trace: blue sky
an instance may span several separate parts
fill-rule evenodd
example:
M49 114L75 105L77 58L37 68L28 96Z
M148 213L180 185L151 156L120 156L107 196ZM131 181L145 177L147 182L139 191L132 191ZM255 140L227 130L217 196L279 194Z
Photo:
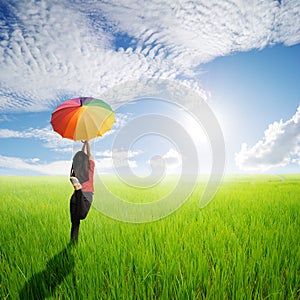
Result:
M95 159L100 173L113 173L112 150L114 139L119 131L135 117L151 113L159 113L174 119L186 120L182 124L198 142L200 171L208 173L211 160L208 143L203 132L181 111L174 112L171 98L167 99L170 103L156 101L127 103L141 95L134 87L126 92L125 102L119 89L117 95L110 96L115 87L127 86L127 82L139 82L144 78L175 81L198 94L205 99L217 117L223 132L226 150L226 173L270 173L281 174L299 171L300 157L300 58L300 1L252 1L250 5L245 1L188 1L155 3L131 0L125 1L64 1L1 1L0 22L0 175L68 174L71 158L79 145L59 137L50 126L51 113L59 103L70 98L81 96L100 97L109 102L116 111L117 121L111 132L92 143ZM181 164L180 145L175 145L165 137L153 134L133 142L129 152L119 154L122 159L127 158L133 171L139 174L148 173L151 156L159 155L164 159L170 172L180 172Z

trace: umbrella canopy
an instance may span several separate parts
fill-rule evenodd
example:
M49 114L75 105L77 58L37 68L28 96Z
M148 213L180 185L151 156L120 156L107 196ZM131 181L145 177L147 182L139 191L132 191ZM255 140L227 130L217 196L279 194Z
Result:
M89 140L98 136L102 136L106 132L111 129L115 121L115 117L111 107L108 104L101 100L90 97L81 97L68 100L58 106L52 114L51 123L53 129L63 137L73 140Z

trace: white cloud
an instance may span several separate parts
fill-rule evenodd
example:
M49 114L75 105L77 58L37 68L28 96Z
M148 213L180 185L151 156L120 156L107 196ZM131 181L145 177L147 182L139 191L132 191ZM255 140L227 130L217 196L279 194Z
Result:
M256 143L254 146L250 147L245 143L241 146L241 151L237 153L235 158L236 164L240 169L247 170L259 170L264 171L273 167L284 166L288 165L290 163L296 163L300 164L300 106L299 106L294 116L289 120L285 122L281 120L270 125L264 134L264 138Z
M104 151L99 151L95 153L95 155L96 159L95 159L97 167L100 171L104 171L109 169L112 170L115 168L125 167L128 166L132 169L137 167L137 162L134 160L128 158L133 158L141 154L143 152L139 150L133 151L132 150L126 151L116 151L106 150Z
M181 166L182 162L182 158L180 153L176 150L174 148L170 148L164 155L160 156L156 156L147 162L150 165L160 168L165 168L166 172L168 173L172 173L178 171Z
M37 174L52 175L68 175L70 171L72 161L68 160L62 160L50 162L43 162L38 158L26 158L12 157L0 155L0 168L7 170L29 171L39 173ZM94 158L97 173L103 173L112 172L115 166L121 167L126 165L124 160L113 161L112 157L104 157L100 158ZM133 160L128 160L129 167L133 169L137 167L137 162Z
M201 90L199 83L194 75L199 64L236 51L246 51L256 48L261 49L267 45L277 43L292 45L300 42L300 3L296 0L278 2L269 0L239 1L162 1L143 1L137 0L121 1L32 1L8 1L4 5L9 14L6 19L4 13L0 23L0 111L38 111L51 109L67 95L96 96L101 95L111 87L132 80L137 80L143 77L174 79L179 77L188 82L192 88ZM123 48L116 49L116 40L121 38L120 33L132 40ZM117 99L112 105L119 104Z
M167 168L174 169L176 169L181 166L181 161L182 161L180 153L176 150L172 148L166 153L161 157L165 160L167 167Z
M130 169L133 169L137 167L137 163L135 160L123 159L124 160L116 159L118 160L111 158L113 157L106 157L99 159L95 159L95 162L98 172L101 173L104 171L108 171L106 170L112 171L116 168L120 168L129 166Z
M11 157L0 155L0 168L8 169L23 170L28 170L36 172L40 174L51 175L64 175L69 174L71 166L71 161L58 161L47 163L38 163L41 161L37 158L29 159L24 159L15 157Z
M164 62L160 61L156 64L153 60L138 52L126 51L115 51L110 44L111 34L99 27L94 32L87 17L91 12L82 12L65 1L54 4L47 2L33 2L19 3L14 7L10 5L10 9L15 15L15 22L12 26L4 22L1 32L4 39L0 45L1 56L0 63L1 70L0 77L1 84L0 89L1 100L0 105L0 110L25 110L36 111L46 109L57 102L61 93L91 96L99 95L109 87L131 79L137 79L142 75L151 76L159 69L164 73L170 73L171 66L161 67Z
M165 55L169 54L175 64L191 67L219 56L226 55L233 51L243 51L255 48L261 48L275 41L289 44L300 42L299 22L300 10L299 1L286 1L281 4L277 1L263 1L255 0L250 2L246 1L185 1L175 2L171 0L162 2L161 1L148 3L137 0L123 1L121 6L118 0L113 1L96 3L99 8L112 23L118 24L116 30L127 33L135 38L139 43L141 52L150 52L151 48L160 49ZM142 8L147 5L147 9Z
M127 124L129 116L131 115L129 114L119 113L115 113L115 121L114 128L119 129L123 127Z
M110 157L114 156L114 158L124 159L127 158L132 158L144 152L142 150L138 150L132 151L134 150L124 151L114 151L114 153L113 154L112 150L106 150L104 151L100 151L95 154L96 156L105 157Z
M35 138L40 140L44 142L44 146L52 149L55 151L61 151L65 152L68 151L72 151L71 147L73 143L73 141L67 139L63 139L60 135L53 131L49 125L48 127L40 128L29 128L22 131L13 130L9 129L1 129L0 127L0 139L3 138Z

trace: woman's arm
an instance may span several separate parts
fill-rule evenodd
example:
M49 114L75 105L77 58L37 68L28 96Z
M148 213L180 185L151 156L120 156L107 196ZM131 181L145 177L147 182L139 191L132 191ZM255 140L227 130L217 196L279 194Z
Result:
M86 148L87 154L89 158L89 160L92 160L92 155L90 150L90 146L87 140L86 143Z
M86 145L86 141L81 140L83 141L81 141L83 144L81 151L85 152Z
M90 146L88 142L89 141L82 141L83 143L82 151L83 151L87 150L86 151L87 156L88 154L89 160L92 160L92 156L90 150Z

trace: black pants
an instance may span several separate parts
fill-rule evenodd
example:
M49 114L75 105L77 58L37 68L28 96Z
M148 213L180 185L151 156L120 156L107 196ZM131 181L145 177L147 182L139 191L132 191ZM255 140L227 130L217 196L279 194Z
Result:
M78 235L80 224L80 220L81 220L85 219L89 211L91 205L92 199L92 193L85 195L84 194L81 189L79 190L75 190L70 200L70 211L72 227L71 228L71 241L73 241L77 242L78 240Z

